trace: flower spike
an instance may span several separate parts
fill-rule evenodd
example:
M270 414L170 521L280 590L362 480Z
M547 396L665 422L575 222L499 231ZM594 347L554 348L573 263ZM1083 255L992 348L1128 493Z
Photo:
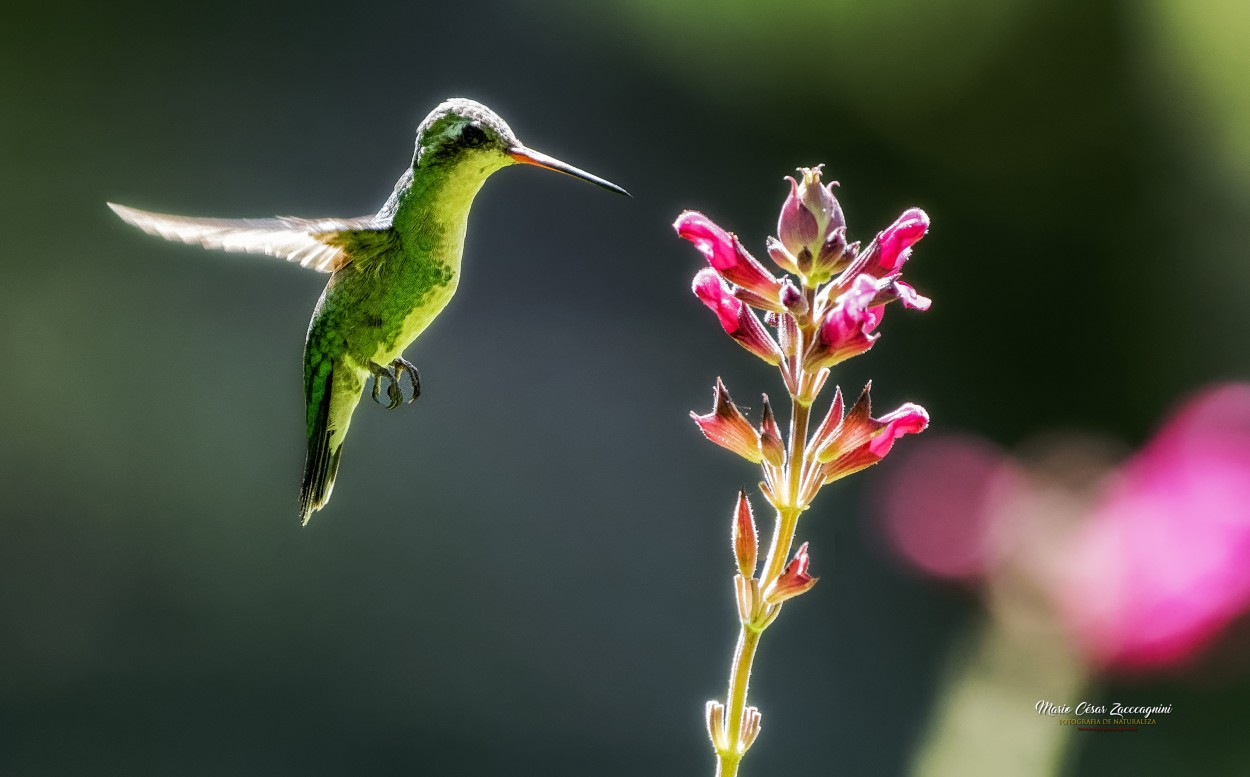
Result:
M691 411L690 415L707 439L755 463L762 462L759 438L757 433L750 423L733 402L722 381L718 377L714 391L714 406L712 412L706 415L699 415Z
M886 307L894 301L909 309L926 310L932 303L902 278L902 267L929 226L928 216L918 208L908 209L865 247L850 238L843 210L833 190L837 182L823 183L821 165L787 178L789 188L777 220L777 236L767 238L766 250L779 275L757 263L735 236L695 211L683 212L674 225L679 235L694 244L710 265L694 277L691 290L717 317L723 329L746 349L778 368L790 406L788 430L781 428L768 395L764 395L759 425L752 426L717 379L712 413L691 416L708 439L759 465L759 492L776 515L767 548L762 548L752 506L744 490L738 493L731 525L731 544L737 566L733 587L740 630L739 647L732 660L727 700L707 704L708 728L717 756L717 774L737 773L738 763L760 733L759 709L748 705L748 683L755 652L744 647L771 626L788 600L811 589L818 580L810 574L809 546L797 536L800 520L823 485L876 463L888 454L897 438L924 430L929 418L922 407L909 403L878 419L872 416L868 387L849 409L838 387L822 421L815 423L814 408L838 363L874 348Z

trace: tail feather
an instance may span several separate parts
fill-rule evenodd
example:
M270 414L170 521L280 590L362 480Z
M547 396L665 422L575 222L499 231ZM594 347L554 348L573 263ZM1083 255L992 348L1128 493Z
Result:
M300 496L302 524L306 525L314 511L318 510L328 502L337 472L342 448L342 439L337 440L337 444L331 444L335 432L331 423L331 407L334 390L334 369L332 365L320 388L320 397L315 399L316 403L315 409L309 408L308 448ZM315 401L310 393L309 401Z

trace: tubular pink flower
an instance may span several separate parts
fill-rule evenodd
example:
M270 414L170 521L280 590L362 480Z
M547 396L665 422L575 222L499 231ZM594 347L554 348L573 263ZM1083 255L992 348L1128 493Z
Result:
M715 312L724 330L742 346L770 364L778 365L782 356L779 347L745 303L735 297L718 274L713 269L705 269L697 273L692 284L692 291L708 307Z
M902 281L894 281L892 288L893 294L905 307L916 310L925 311L929 309L932 303L931 299L921 295L909 284Z
M912 246L926 234L930 224L929 218L923 210L914 207L907 210L897 218L895 222L878 235L876 242L877 246L874 262L868 269L882 276L896 273L910 256Z
M1180 662L1202 650L1230 621L1250 609L1250 384L1212 388L1190 401L1138 455L1124 464L1104 498L1073 536L1065 560L1069 573L1056 581L1058 605L1078 643L1097 664L1141 670Z
M835 433L824 433L828 441L816 451L817 460L823 464L821 472L826 484L876 464L889 453L895 440L905 435L919 433L928 427L929 417L924 408L913 403L906 403L894 411L878 419L872 419L870 393L868 387L845 417Z
M833 366L840 362L869 350L881 335L873 333L882 320L884 309L876 300L881 290L879 281L867 275L859 275L850 289L843 293L825 315L814 340L804 358L804 367L809 370Z
M776 300L781 288L781 281L773 276L755 259L749 254L733 234L721 228L700 212L686 211L681 214L673 225L679 236L691 242L705 257L713 268L727 280L767 300Z
M783 572L775 579L768 584L763 593L763 598L766 604L775 605L806 592L812 588L819 579L809 575L810 558L808 552L808 543L804 542L800 547Z
M691 411L690 415L707 439L754 463L761 463L762 457L758 433L733 402L722 381L718 377L714 390L714 406L711 413L702 416Z
M744 303L731 294L720 277L714 270L705 269L698 272L692 281L692 290L703 303L715 312L724 330L731 335L736 331Z

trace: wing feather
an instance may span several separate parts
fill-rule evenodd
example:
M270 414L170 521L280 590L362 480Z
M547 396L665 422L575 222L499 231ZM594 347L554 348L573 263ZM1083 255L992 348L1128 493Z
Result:
M353 258L335 237L344 232L383 229L388 225L378 225L374 216L351 219L305 219L290 217L263 219L224 219L185 217L144 211L108 202L109 207L123 220L150 234L169 240L232 252L253 253L279 257L307 268L330 273L350 263Z

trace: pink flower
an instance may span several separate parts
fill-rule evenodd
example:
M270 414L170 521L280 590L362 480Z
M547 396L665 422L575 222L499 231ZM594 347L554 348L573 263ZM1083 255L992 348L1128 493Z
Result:
M673 225L679 236L691 242L707 259L712 267L726 279L765 300L776 301L781 288L781 282L773 276L755 259L748 253L734 235L721 228L704 215L694 211L684 211Z
M910 256L912 246L926 234L930 224L929 218L923 210L914 207L907 210L897 218L895 222L878 235L876 242L876 254L869 270L883 276L896 273Z
M833 431L823 433L827 442L815 452L818 460L823 463L821 474L825 484L859 471L877 463L889 453L895 440L905 435L919 433L928 427L929 417L924 408L913 403L906 403L894 411L878 419L872 418L869 388L865 388L864 393ZM821 428L829 425L828 418Z
M1139 670L1176 665L1199 654L1231 621L1250 610L1250 383L1209 388L1186 403L1142 450L1117 467L1104 461L1106 445L1094 446L1082 438L1064 438L1041 462L1029 467L1009 459L984 442L949 440L906 458L888 486L887 519L895 546L916 564L936 574L984 578L1004 614L1046 602L1051 622L1061 624L1072 642L1094 667Z
M762 462L759 435L751 424L733 402L722 381L718 378L714 390L714 406L711 413L701 416L691 411L690 415L707 439L755 463Z
M808 553L808 543L803 543L785 569L782 574L768 584L763 593L764 602L769 605L775 605L806 592L814 586L818 579L810 576L809 572L810 560Z
M779 347L745 303L734 296L717 273L711 269L705 269L696 274L691 289L702 302L715 312L724 330L742 346L772 365L777 365L781 358Z
M928 310L932 303L931 299L921 295L909 284L902 281L894 281L892 285L892 290L893 296L899 300L905 307L922 311Z
M1103 499L1071 539L1067 574L1059 580L1058 601L1062 615L1080 644L1097 664L1143 669L1173 663L1194 654L1250 605L1250 384L1211 388L1187 403L1146 448L1122 467Z
M805 369L812 370L833 366L840 362L863 353L870 349L881 335L873 333L883 317L884 307L876 301L881 291L880 283L870 276L860 275L855 279L852 288L843 293L825 315L814 340L804 358Z

